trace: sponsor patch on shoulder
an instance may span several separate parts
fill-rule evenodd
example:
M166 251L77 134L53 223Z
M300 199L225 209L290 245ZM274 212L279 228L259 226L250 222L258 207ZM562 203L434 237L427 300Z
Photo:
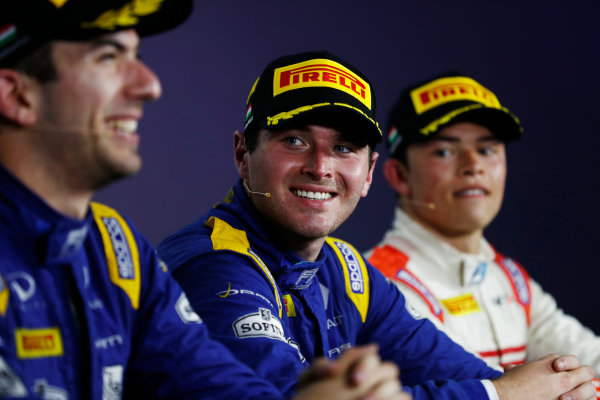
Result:
M200 317L193 309L185 293L182 293L176 303L175 308L182 321L185 323L202 323L202 319Z
M288 343L284 335L284 330L280 320L272 315L271 310L264 308L259 308L257 313L247 314L237 319L232 325L236 337L240 338L263 337L282 341Z

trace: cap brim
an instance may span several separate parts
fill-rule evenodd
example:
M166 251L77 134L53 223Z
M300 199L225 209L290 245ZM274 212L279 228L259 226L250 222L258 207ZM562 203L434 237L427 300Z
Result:
M358 111L352 108L340 105L336 105L330 104L300 112L291 118L279 120L278 125L270 125L265 121L261 121L260 126L265 129L272 130L280 130L294 128L301 126L312 125L318 125L333 128L345 133L349 133L359 141L364 140L364 143L374 146L382 140L382 133L377 123Z
M441 127L438 131L451 124L459 122L472 122L484 126L490 130L496 138L502 141L507 142L516 140L520 138L522 134L522 129L516 117L509 112L493 108L478 108L462 113L453 118L450 122Z

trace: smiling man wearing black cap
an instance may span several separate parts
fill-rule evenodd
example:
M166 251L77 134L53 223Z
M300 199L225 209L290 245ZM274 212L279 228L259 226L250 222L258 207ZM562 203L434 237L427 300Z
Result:
M499 212L504 194L506 174L505 144L521 137L522 129L519 120L503 106L492 92L473 79L459 74L449 74L406 88L390 114L388 141L390 156L384 167L385 176L399 198L392 227L368 259L397 285L420 315L428 318L465 348L480 356L491 366L501 370L506 364L520 364L552 353L573 354L600 374L600 339L574 319L563 314L549 294L545 293L517 262L497 252L483 237L483 231Z
M0 4L0 227L0 398L73 399L167 398L172 399L283 399L280 392L241 363L221 344L209 339L206 327L153 249L124 216L107 206L89 202L96 191L118 179L136 173L141 166L137 128L144 102L159 98L162 87L153 72L138 57L140 36L161 32L182 23L191 11L192 0L3 0ZM397 393L397 370L380 362L373 349L362 349L333 365L321 366L299 399L337 398L346 399L368 394L362 377L375 384L390 381ZM318 371L328 371L320 381Z
M415 399L493 399L502 398L552 399L591 378L591 372L585 368L578 369L570 377L547 373L550 360L533 363L523 370L504 376L458 346L426 320L415 318L406 307L402 294L368 263L351 244L328 236L346 220L369 189L377 154L372 151L382 135L375 117L375 98L370 83L356 68L328 52L307 52L277 58L266 67L252 88L247 101L245 131L234 133L235 161L240 177L227 196L204 216L163 241L158 250L186 292L194 309L201 314L214 337L228 346L236 356L288 395L294 392L298 374L320 356L334 359L350 348L373 342L378 344L382 359L394 361L401 369L403 382ZM567 357L560 360L573 368L578 360ZM573 399L586 399L579 393L575 393ZM583 384L583 391L592 389Z

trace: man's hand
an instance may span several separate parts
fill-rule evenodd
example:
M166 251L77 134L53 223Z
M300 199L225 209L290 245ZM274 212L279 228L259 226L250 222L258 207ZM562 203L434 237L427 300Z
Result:
M593 372L589 366L581 366L576 356L560 356L553 354L536 361L519 366L513 366L507 367L503 376L493 381L499 396L500 400L582 400L595 399L595 389L592 384Z
M398 376L398 369L395 364L381 361L377 353L378 349L376 345L353 348L347 351L336 361L317 360L308 370L304 372L299 381L299 391L294 400L312 400L321 399L334 400L338 399L343 400L410 400L412 396L401 391L401 386Z

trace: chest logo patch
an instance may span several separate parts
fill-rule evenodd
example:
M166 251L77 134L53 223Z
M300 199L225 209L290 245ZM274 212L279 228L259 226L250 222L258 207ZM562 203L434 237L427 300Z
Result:
M60 356L63 355L63 345L60 331L58 327L35 329L16 329L15 333L17 352L17 356L21 359L25 359Z
M472 313L481 311L479 306L472 294L469 293L452 298L441 300L442 304L445 306L449 313L456 316L460 316L467 315Z
M288 317L294 317L296 316L296 312L294 304L291 295L287 294L286 293L283 297L286 310Z
M237 319L232 325L235 333L236 337L241 338L264 337L271 339L279 340L287 342L282 325L279 319L273 316L272 315L270 310L265 308L259 308L257 313L247 314Z

